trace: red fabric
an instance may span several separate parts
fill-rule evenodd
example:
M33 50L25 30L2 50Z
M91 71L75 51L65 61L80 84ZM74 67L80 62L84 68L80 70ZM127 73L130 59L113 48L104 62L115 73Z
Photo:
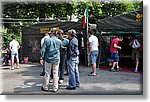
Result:
M85 30L86 24L86 20L85 22L86 17L84 16L82 20L82 28L84 28Z
M114 44L118 45L118 43L119 39L117 38L116 38L112 40L110 48L110 52L117 52L117 48L114 48Z
M122 68L118 71L121 72L125 72L134 73L132 69L128 67L119 67ZM106 65L103 65L102 67L101 65L99 69L101 70L110 71L110 68L112 68ZM139 70L138 74L142 74L141 70L140 72Z

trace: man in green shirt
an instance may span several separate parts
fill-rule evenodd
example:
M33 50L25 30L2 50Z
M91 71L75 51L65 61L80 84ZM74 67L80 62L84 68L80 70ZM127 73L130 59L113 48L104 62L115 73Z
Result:
M44 41L44 43L40 51L41 54L40 63L43 64L43 59L45 62L45 71L44 82L42 88L43 91L48 91L49 78L50 78L51 69L53 69L53 92L59 91L58 90L58 73L59 69L60 57L60 48L62 45L61 40L60 40L56 37L56 33L54 32L50 32L50 36L51 36L50 38L46 38Z

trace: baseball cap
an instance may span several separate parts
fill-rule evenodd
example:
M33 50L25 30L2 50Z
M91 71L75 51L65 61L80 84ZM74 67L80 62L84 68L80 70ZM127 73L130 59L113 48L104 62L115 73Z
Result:
M75 35L74 36L76 35L76 31L73 29L69 30L68 29L68 33L71 35Z
M58 29L57 34L63 34L65 32L63 30L59 30Z

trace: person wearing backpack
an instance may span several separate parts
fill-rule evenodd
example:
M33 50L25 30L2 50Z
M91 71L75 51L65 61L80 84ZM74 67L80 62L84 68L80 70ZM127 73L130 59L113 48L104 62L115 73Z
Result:
M139 41L136 37L136 36L133 35L131 38L131 43L130 41L129 46L133 47L132 48L132 56L131 54L132 58L133 62L134 60L135 65L134 72L137 73L138 71L139 61L140 55L141 57L139 49L141 48L141 45Z

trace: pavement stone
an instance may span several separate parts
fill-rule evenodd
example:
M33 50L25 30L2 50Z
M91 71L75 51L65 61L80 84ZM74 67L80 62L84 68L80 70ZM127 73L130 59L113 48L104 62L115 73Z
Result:
M59 84L59 89L57 93L52 92L52 83L50 83L49 88L50 89L47 93L41 90L42 81L43 83L42 76L41 77L40 74L42 70L42 66L38 63L31 63L27 64L20 64L21 68L20 69L10 70L10 66L1 66L0 68L0 72L3 82L3 90L1 94L6 95L142 95L143 93L143 74L124 72L112 72L104 70L101 70L97 68L97 75L95 76L88 76L89 72L90 72L90 68L82 66L79 66L81 86L75 90L67 90L65 89L68 84L68 76L65 76L65 79L63 84Z

